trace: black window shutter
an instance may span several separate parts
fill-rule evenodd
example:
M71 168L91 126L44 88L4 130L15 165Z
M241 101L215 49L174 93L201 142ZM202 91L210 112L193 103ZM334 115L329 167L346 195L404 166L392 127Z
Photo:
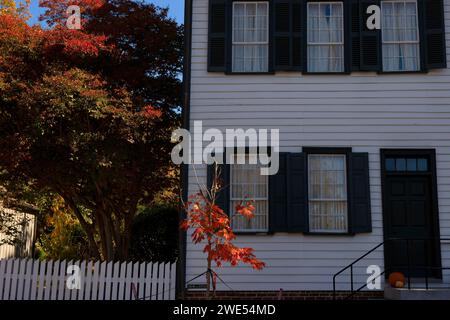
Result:
M421 33L423 64L425 70L447 67L446 47L445 34L444 11L443 0L419 0L419 7L421 11L419 15L421 28Z
M217 165L218 169L217 171L219 176L216 178L220 181L221 188L217 196L216 203L228 216L230 213L230 165L222 164L221 165ZM207 186L209 191L214 180L216 171L215 169L215 165L207 165Z
M380 0L360 0L360 17L362 17L360 20L360 28L361 33L360 38L360 71L382 71L381 52L381 30L369 30L367 27L367 20L370 16L367 12L367 8L372 5L380 6Z
M309 228L308 227L307 190L307 178L306 157L304 153L292 153L288 155L287 164L287 223L289 232L307 232Z
M231 19L227 4L229 0L209 0L209 16L208 39L208 72L225 72L227 64L227 50L228 38L229 36L227 31L229 22Z
M307 203L307 189L306 166L305 155L302 153L280 153L280 163L278 173L269 177L269 206L270 232L304 232L308 231Z
M349 229L350 233L365 233L373 231L372 230L370 194L369 168L368 153L351 153L349 161L349 186L350 192Z
M279 153L279 169L277 174L269 176L269 232L287 232L287 186L286 182L287 176L287 163L288 153Z
M273 71L302 71L302 12L303 8L302 4L303 0L274 0L273 5L272 23L271 24L273 32Z
M360 71L360 64L361 60L360 53L360 48L361 44L360 37L361 36L360 31L361 25L360 4L360 0L351 0L349 4L350 8L349 9L350 17L349 22L350 20L350 34L349 38L351 42L351 71Z
M292 41L292 66L293 70L298 71L302 71L303 69L302 61L303 61L302 57L303 47L305 43L304 34L305 29L304 18L305 15L304 10L303 0L294 0L292 3L292 28L293 32Z

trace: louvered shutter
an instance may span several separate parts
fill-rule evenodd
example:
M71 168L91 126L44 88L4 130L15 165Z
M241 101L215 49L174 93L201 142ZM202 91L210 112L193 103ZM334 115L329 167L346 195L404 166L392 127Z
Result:
M370 16L370 14L367 14L367 8L372 5L380 6L380 0L360 0L360 24L361 28L360 45L360 71L382 71L381 60L381 30L369 30L367 27L367 20Z
M361 62L360 51L361 42L360 39L361 21L360 4L360 0L351 0L349 4L350 8L349 9L350 19L349 17L350 23L350 34L348 38L351 40L351 71L359 71Z
M272 8L273 11L271 24L273 32L273 71L302 71L302 47L303 43L302 30L303 32L302 21L303 0L274 0Z
M230 15L231 13L228 7L228 0L209 0L209 6L208 51L208 72L225 72L227 68L227 61L228 57L227 50L229 38L228 25L231 19Z
M443 0L419 0L419 8L421 11L419 14L422 38L421 36L422 46L422 58L424 70L439 68L446 68L447 65L445 34L444 11Z
M349 196L350 200L349 221L349 231L352 233L366 233L372 231L371 208L370 199L370 192L369 169L368 153L351 153L349 161L349 176L350 192Z
M287 186L286 182L287 174L287 163L288 153L279 153L279 168L278 172L274 175L269 176L269 228L270 232L287 232Z
M307 197L307 177L306 158L304 153L292 153L288 155L287 168L287 223L289 232L308 232L308 220Z

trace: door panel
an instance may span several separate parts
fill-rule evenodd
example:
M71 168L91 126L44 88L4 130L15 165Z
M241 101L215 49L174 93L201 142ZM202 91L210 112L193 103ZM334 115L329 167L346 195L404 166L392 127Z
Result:
M390 272L399 271L415 277L423 277L428 273L431 277L432 271L425 268L427 266L433 265L435 249L431 240L432 236L432 213L431 182L429 176L396 175L386 176L385 209L385 218L387 222L386 238L390 239L394 238L399 240L390 241L385 245L386 255L386 265Z

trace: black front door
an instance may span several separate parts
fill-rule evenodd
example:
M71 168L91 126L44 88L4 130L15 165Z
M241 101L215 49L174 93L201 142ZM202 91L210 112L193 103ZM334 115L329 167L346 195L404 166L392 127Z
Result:
M439 264L439 244L436 237L436 225L437 217L434 209L433 180L431 158L421 155L408 154L395 154L382 157L384 173L383 198L385 245L385 254L387 274L397 271L413 277L439 276L440 272L437 268Z

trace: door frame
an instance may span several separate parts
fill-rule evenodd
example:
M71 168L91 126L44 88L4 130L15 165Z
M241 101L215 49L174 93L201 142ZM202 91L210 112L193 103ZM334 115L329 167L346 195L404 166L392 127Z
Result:
M415 172L411 174L407 172L403 173L395 173L405 176L416 176L420 175L429 177L431 185L431 230L434 239L433 244L436 251L433 258L432 265L440 268L442 266L441 257L440 233L438 201L436 163L436 153L435 149L380 149L380 161L381 183L382 208L383 226L383 240L388 241L389 220L387 216L388 207L387 200L387 193L386 182L388 174L385 167L385 161L387 157L398 156L412 157L410 156L426 157L429 161L429 170L426 172ZM442 279L442 270L438 269L435 274L435 278ZM385 249L384 252L384 260L385 268L388 258ZM386 278L389 276L386 273Z

